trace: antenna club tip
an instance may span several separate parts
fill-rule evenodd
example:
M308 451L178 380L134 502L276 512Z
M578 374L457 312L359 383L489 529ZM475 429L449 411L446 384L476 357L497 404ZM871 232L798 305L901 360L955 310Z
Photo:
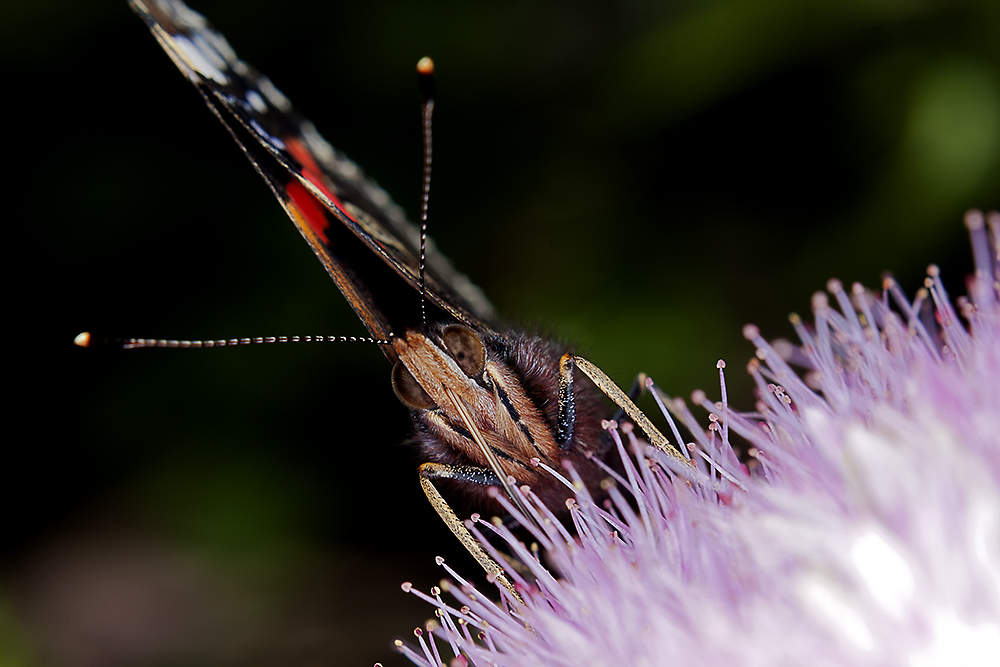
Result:
M430 75L434 73L434 61L429 57L425 56L418 61L417 66L417 72L421 75Z
M89 347L91 343L91 336L90 332L82 332L75 336L74 340L74 344L80 347Z

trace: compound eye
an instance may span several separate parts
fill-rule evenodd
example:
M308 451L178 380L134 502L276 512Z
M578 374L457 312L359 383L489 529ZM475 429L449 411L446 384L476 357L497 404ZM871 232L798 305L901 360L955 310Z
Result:
M442 339L447 349L462 370L470 377L478 376L484 368L486 354L484 346L479 336L470 329L462 325L454 324L446 327L442 333Z
M392 373L392 386L398 398L405 404L413 409L431 409L437 406L432 399L400 360L394 366Z

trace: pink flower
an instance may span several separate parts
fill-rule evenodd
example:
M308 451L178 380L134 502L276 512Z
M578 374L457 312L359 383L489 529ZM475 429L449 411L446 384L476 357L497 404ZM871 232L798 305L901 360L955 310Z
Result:
M740 414L728 405L721 361L722 401L714 404L698 391L692 400L709 411L710 427L705 431L682 401L655 394L694 439L686 446L699 471L688 475L635 438L629 426L608 425L626 461L627 477L611 487L608 507L596 506L585 491L577 492L572 511L576 537L551 520L534 535L547 554L540 564L506 529L478 523L499 534L530 569L530 577L509 573L522 591L523 607L501 588L502 602L494 603L445 566L457 583L447 591L456 603L403 586L436 606L438 618L413 646L396 643L416 664L537 665L908 665L983 665L1000 659L1000 213L967 215L977 270L968 283L968 296L951 303L933 265L923 289L910 303L890 278L878 294L854 284L848 294L837 280L827 284L836 306L822 292L813 298L814 324L791 317L801 343L767 342L753 325L743 331L758 350L748 369L759 386L756 412ZM751 467L742 466L729 444L734 433L751 445ZM548 511L527 493L526 502L543 520Z

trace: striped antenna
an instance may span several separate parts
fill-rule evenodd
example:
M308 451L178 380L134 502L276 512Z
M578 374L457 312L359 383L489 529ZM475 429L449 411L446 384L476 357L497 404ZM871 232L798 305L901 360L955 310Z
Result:
M434 64L431 58L425 56L417 63L418 83L422 101L421 109L423 132L424 162L424 175L421 200L420 227L419 271L422 326L426 330L426 292L425 269L428 208L432 165L432 117L434 106Z
M300 343L362 343L388 345L392 343L392 333L389 339L377 339L369 337L339 336L272 336L206 340L147 339L143 338L96 338L89 332L84 332L77 335L74 340L75 345L88 348L104 347L122 349L157 348L211 348L263 344Z

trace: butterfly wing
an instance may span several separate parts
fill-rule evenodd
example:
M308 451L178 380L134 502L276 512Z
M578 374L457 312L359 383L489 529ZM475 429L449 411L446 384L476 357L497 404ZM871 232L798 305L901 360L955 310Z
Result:
M420 324L419 301L403 284L419 290L417 251L420 233L380 187L366 177L354 163L334 149L267 78L239 59L222 35L213 29L204 17L176 0L129 0L132 7L141 16L166 53L193 84L257 170L372 335L380 339ZM426 278L428 303L438 316L454 319L478 329L487 328L494 311L483 293L441 255L428 248ZM383 351L395 362L392 346L382 345Z

